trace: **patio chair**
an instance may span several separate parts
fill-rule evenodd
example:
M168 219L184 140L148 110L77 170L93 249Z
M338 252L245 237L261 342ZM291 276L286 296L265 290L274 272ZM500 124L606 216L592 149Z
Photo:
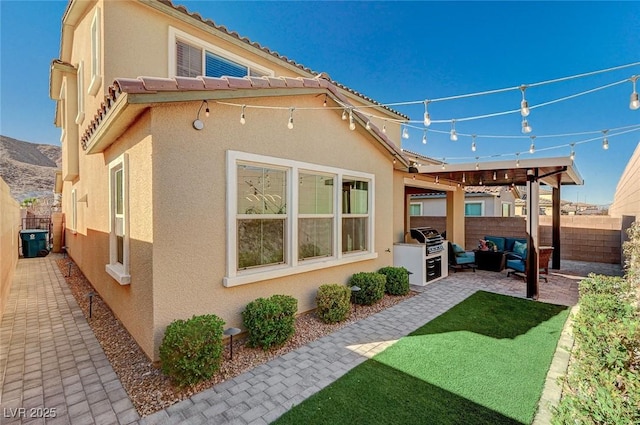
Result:
M525 243L523 248L517 241L513 253L508 254L506 262L506 269L509 270L506 277L508 277L512 274L519 276L526 280L527 274L526 266L527 250ZM541 278L548 282L547 277L541 275L543 274L548 275L548 263L554 247L540 247L538 257L540 278Z
M448 242L449 266L454 269L454 274L459 269L472 269L475 274L477 266L475 262L475 252L468 252L458 245L454 243Z

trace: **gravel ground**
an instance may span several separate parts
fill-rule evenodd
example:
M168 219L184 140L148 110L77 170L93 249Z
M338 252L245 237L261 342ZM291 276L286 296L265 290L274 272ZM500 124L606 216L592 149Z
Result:
M233 360L229 359L228 343L225 343L224 360L219 371L209 380L190 387L183 388L176 386L154 365L99 295L93 296L92 317L89 319L89 299L88 294L95 290L72 261L71 276L67 278L69 259L58 259L57 264L102 347L113 368L118 375L133 404L142 417L160 410L277 357L337 330L349 324L383 310L417 294L413 291L405 296L385 296L380 302L372 306L358 306L346 321L336 324L324 324L312 313L299 315L296 319L296 332L292 339L280 348L265 351L261 349L245 347L244 338L237 338L233 345Z

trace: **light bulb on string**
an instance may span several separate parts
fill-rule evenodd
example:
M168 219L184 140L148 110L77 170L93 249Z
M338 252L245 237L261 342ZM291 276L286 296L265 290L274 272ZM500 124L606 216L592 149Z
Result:
M529 153L531 154L535 153L535 146L534 141L536 137L537 136L530 136L531 138L531 144L529 149Z
M466 183L466 173L463 173L462 179L462 183Z
M453 141L457 141L458 139L458 137L455 128L455 120L452 120L452 127L450 133L450 140Z
M349 114L349 128L351 131L355 130L356 126L353 115L353 111L354 110L350 109Z
M480 176L479 181L479 185L483 185L482 179Z
M205 101L206 105L205 113L205 117L207 117L207 119L210 115L210 111L209 107L208 102Z
M520 162L519 157L520 153L516 153L516 167L520 167Z
M407 127L405 126L403 129L402 134L402 138L406 140L407 139L409 139L409 135Z
M603 137L602 147L604 150L608 150L609 148L609 143L606 135L607 135L608 130L602 130L603 134L604 138Z
M347 119L347 112L345 108L342 113L342 115L341 119L344 121L348 120Z
M288 122L287 126L290 130L294 128L293 119L293 112L294 108L292 106L290 109L290 113Z
M475 168L477 170L479 170L479 156L477 156L475 157L476 161Z
M325 97L323 102L323 106L326 107L327 105L327 96L325 93Z
M429 127L431 124L431 119L427 109L429 101L425 99L424 104L425 109L424 116L424 125L425 127Z
M422 142L422 144L427 144L427 130L425 129L423 133Z
M385 135L387 131L386 127L386 124L387 123L383 124L383 125L382 131Z
M495 170L493 173L493 180L496 181L497 179L497 174Z
M446 167L445 163L446 159L447 158L443 158L442 161L442 169L444 170Z
M636 91L636 84L638 77L637 75L631 77L631 80L633 87L632 93L630 97L630 102L629 106L631 110L636 110L640 108L640 101L638 93Z
M523 117L522 122L522 128L521 132L526 134L531 132L532 131L532 127L529 124L527 119Z
M570 160L573 161L575 160L575 151L574 149L575 143L571 143L571 147Z
M471 149L474 153L475 152L477 148L476 145L476 134L472 135L472 142Z
M439 182L439 176L436 176L435 179L435 183L438 184Z
M370 119L368 120L367 121L365 126L366 130L371 130L371 124Z
M508 174L506 171L504 175L505 180L509 179L508 178Z
M519 87L522 93L522 98L520 112L522 117L527 117L530 113L530 111L528 103L526 99L525 98L525 91L527 87L527 86L523 85Z
M240 120L240 122L243 126L246 123L245 112L246 105L242 105L242 110Z

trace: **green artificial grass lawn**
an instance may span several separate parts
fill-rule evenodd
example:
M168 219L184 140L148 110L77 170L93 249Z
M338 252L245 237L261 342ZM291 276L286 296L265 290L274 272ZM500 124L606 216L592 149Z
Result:
M274 423L279 424L514 424L532 422L559 336L568 315L567 307L548 304L481 291L476 293L369 360L353 369L337 381L292 409Z

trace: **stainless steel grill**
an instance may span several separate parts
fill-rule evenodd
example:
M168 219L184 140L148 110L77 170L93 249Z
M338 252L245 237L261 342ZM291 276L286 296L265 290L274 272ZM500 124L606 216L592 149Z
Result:
M438 231L430 227L421 227L419 228L414 228L410 229L410 233L412 238L416 240L420 243L425 244L427 249L427 253L431 254L439 252L444 251L444 241L442 237Z

